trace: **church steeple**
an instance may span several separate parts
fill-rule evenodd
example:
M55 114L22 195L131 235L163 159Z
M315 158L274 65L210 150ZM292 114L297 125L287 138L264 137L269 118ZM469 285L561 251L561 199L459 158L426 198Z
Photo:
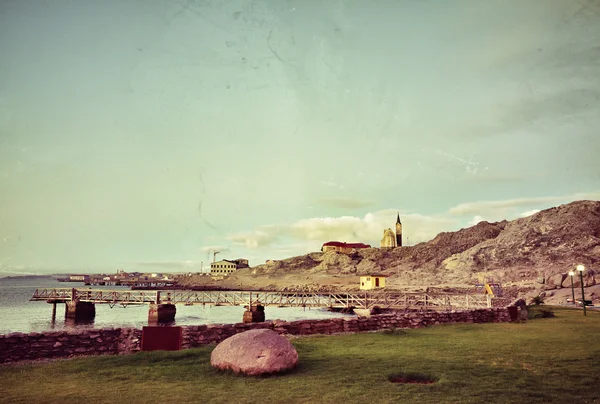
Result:
M402 245L402 226L399 214L399 212L397 216L396 229L396 245L397 247L401 247Z

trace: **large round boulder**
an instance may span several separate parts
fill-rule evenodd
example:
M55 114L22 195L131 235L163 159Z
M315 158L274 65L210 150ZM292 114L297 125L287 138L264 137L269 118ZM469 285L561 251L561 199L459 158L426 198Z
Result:
M213 351L211 355L211 365L222 370L230 370L236 373L241 373L255 376L282 372L294 368L298 361L298 354L292 344L284 337L271 330L265 329L258 329L244 332L234 335L221 342Z

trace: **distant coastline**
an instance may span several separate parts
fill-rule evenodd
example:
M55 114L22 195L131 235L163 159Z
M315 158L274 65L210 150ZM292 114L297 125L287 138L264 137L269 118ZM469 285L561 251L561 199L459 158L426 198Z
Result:
M10 276L0 277L0 280L21 279L54 279L57 277L54 275L12 275L14 276Z

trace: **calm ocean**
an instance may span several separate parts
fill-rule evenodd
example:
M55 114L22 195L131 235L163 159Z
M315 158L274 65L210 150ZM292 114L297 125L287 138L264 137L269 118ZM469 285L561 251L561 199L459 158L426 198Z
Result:
M118 306L111 308L106 304L97 304L94 323L82 325L71 325L65 323L64 314L64 304L57 304L56 322L52 324L52 305L39 301L28 301L36 288L51 287L57 288L84 287L83 283L61 283L51 278L38 278L32 279L18 278L16 279L0 279L0 334L6 334L12 332L21 332L25 333L74 328L140 327L147 325L148 305L122 307ZM241 322L244 308L235 306L191 306L177 305L176 325L224 324ZM331 312L321 309L313 309L265 307L266 320L279 319L289 321L304 319L320 319L347 316L343 314ZM107 287L96 286L92 288L117 289L127 289L126 287L106 286Z

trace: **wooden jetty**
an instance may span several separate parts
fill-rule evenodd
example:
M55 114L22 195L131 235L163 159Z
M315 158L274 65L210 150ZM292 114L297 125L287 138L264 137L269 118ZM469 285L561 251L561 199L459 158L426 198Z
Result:
M157 321L173 321L177 304L191 305L236 306L246 306L250 312L259 307L262 312L266 306L291 307L328 308L334 310L372 310L376 308L383 309L411 309L418 308L430 310L444 310L485 308L493 306L490 295L416 292L403 292L387 290L352 292L344 293L256 291L199 291L177 290L114 290L83 288L38 288L34 293L30 300L66 304L66 315L77 318L79 312L84 317L95 316L95 304L119 305L125 307L129 305L150 305L149 318L152 322L156 316Z

